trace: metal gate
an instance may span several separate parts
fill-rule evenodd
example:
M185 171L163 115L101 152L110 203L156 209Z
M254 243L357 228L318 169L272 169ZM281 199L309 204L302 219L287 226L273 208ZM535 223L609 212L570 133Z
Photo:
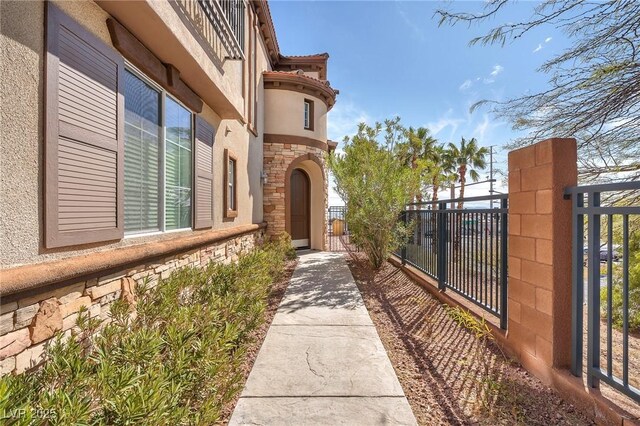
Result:
M638 263L637 257L630 256L630 237L637 231L640 218L640 206L620 202L623 196L640 191L640 182L608 184L572 187L565 190L565 197L572 199L573 221L573 236L572 259L573 269L572 294L572 373L581 378L583 374L583 358L586 354L586 373L588 387L598 388L601 381L640 403L640 384L638 380L639 372L631 361L638 359L637 353L633 355L630 339L637 339L637 329L633 331L630 316L635 298L631 293L639 291L630 278L630 269ZM587 309L587 325L583 321L583 304ZM587 288L585 293L584 280L587 274ZM582 338L586 331L586 346ZM586 230L586 246L584 238Z
M357 251L357 249L351 241L349 230L346 219L346 206L330 206L328 210L327 225L327 249L332 252L349 251Z

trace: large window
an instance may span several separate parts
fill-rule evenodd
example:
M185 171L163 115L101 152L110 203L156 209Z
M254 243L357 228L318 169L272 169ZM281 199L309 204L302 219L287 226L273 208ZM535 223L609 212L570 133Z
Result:
M137 233L159 231L161 227L160 203L161 199L160 160L160 144L162 131L161 120L161 93L127 71L125 75L125 131L124 164L125 183L124 188L125 216L125 231L129 233Z
M125 231L128 235L186 228L191 227L192 207L192 164L193 122L191 112L161 90L156 88L128 70L125 74L125 179L124 183L125 195Z

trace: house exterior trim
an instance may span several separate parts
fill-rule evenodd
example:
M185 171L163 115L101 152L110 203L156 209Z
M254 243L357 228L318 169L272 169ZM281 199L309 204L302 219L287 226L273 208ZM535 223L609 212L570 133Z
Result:
M326 183L326 178L323 164L316 155L309 153L296 158L289 165L285 173L284 183L285 187L284 191L285 197L285 229L288 234L291 234L291 223L290 219L291 215L291 200L290 187L291 175L298 165L303 162L309 160L317 164L322 173L323 179Z
M113 18L108 18L106 22L114 47L128 60L144 73L169 92L175 96L189 108L197 113L202 113L203 103L199 96L186 85L181 79L179 70L171 64L164 64L132 34L123 26Z
M283 144L294 144L307 146L316 148L325 151L329 151L330 148L327 142L316 139L300 136L292 135L274 134L270 134L266 133L263 135L264 143Z
M186 251L190 249L210 244L266 228L266 223L239 226L231 228L203 231L195 231L186 236L181 236L174 238L125 247L95 252L87 255L74 257L11 268L1 271L0 278L2 285L0 289L0 296L4 297L13 294L36 289L40 290L44 286L134 264L138 264L144 261Z
M315 97L323 101L327 105L328 111L332 108L336 101L337 91L332 88L328 82L319 80L311 77L305 76L302 71L293 73L287 72L267 71L263 73L265 89L274 89L294 91Z

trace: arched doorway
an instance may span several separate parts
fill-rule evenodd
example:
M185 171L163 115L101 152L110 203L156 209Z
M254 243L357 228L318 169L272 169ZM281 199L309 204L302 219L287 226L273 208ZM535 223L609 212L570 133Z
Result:
M291 174L290 181L290 224L292 244L296 248L306 248L310 247L310 236L311 232L310 225L310 206L311 202L310 185L310 179L306 172L296 167Z

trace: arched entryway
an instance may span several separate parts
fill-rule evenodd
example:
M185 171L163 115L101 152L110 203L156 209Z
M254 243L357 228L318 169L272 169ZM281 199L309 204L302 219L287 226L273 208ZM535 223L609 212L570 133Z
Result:
M305 154L291 162L285 174L285 230L291 237L296 248L308 247L312 249L324 250L325 212L325 180L323 167L319 158L312 154Z
M306 248L310 247L310 239L311 235L310 224L310 181L306 172L299 168L293 170L290 179L290 223L292 244L296 248Z

